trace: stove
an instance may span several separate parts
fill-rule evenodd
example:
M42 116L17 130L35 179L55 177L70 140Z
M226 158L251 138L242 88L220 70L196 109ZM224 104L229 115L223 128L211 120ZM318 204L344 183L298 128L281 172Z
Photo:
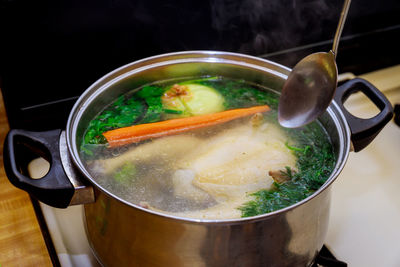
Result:
M315 266L348 266L399 266L400 260L400 249L398 242L400 235L398 228L400 224L400 195L398 195L400 167L399 161L400 157L400 128L393 119L369 146L358 153L351 152L346 166L333 185L329 227L324 246L316 259ZM42 203L37 203L37 211L43 216L42 225L45 233L48 233L47 240L55 265L66 266L100 266L93 255L85 234L83 214L83 205L71 206L65 209L57 209ZM400 103L400 65L359 76L368 80L377 86L392 103ZM345 105L350 112L360 117L366 118L374 116L378 110L362 95L355 94L349 98ZM32 177L41 177L48 168L48 162L39 158L31 162L28 169ZM350 73L346 73L339 76L343 80L355 77Z

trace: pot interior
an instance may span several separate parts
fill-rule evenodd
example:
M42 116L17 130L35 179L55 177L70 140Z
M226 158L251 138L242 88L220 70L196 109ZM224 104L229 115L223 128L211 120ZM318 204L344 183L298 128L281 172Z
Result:
M132 63L122 67L106 75L86 90L77 102L72 111L67 126L67 140L72 157L76 165L89 180L101 190L118 199L118 195L111 193L97 182L88 171L79 153L79 148L86 130L91 120L116 98L144 85L159 81L172 80L176 81L199 77L219 76L242 80L268 88L279 93L290 69L272 62L253 57L237 54L218 52L183 52L158 56ZM336 163L333 172L322 187L313 194L315 195L330 185L340 172L346 160L350 144L348 127L341 112L333 102L328 110L320 117L319 121L330 137L336 159ZM292 208L314 197L311 196L287 208ZM120 199L123 203L132 204Z

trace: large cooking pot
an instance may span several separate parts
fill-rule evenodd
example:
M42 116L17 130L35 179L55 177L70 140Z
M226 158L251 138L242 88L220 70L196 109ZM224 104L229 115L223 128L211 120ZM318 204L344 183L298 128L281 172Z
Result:
M247 218L223 220L204 220L181 218L149 210L127 202L101 187L86 169L78 153L80 142L88 123L104 106L123 93L147 83L171 78L216 75L244 79L279 91L291 69L263 59L240 54L206 51L197 51L167 54L140 60L122 67L104 76L84 92L71 111L65 132L60 130L45 132L29 132L21 130L11 130L6 139L4 161L7 176L14 185L25 190L38 199L52 206L63 208L73 204L84 204L84 213L87 235L93 250L100 262L106 266L309 266L323 245L328 226L331 185L342 170L350 151L360 151L372 140L392 117L392 106L376 88L363 79L354 79L337 88L335 99L324 114L320 117L320 121L330 135L337 161L334 171L324 185L311 196L289 207L266 214ZM354 117L342 106L348 95L361 90L381 110L374 118L364 119ZM47 175L40 179L30 179L26 173L27 162L39 155L48 160L51 166Z

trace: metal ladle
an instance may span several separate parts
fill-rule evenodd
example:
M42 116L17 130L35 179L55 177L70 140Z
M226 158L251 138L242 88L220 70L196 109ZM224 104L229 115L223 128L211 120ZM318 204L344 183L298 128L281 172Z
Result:
M345 0L338 25L333 42L333 46L331 51L314 53L302 59L292 70L283 86L278 107L278 120L281 125L288 128L295 128L303 126L317 119L327 108L333 98L337 85L337 72L336 58L339 41L348 12L351 0Z

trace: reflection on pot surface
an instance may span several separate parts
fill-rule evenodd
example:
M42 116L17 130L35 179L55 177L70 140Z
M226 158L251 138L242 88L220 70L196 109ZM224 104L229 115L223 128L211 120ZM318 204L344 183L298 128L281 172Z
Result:
M155 216L139 210L131 209L128 205L123 205L99 192L98 199L94 204L85 205L85 214L89 239L94 250L99 259L108 266L128 266L132 263L125 259L132 258L140 266L186 266L190 261L190 266L223 266L227 265L238 266L306 266L315 256L318 250L309 250L309 247L321 247L327 231L329 208L329 199L330 189L315 197L315 201L308 202L283 216L274 216L259 220L248 221L247 223L203 223L187 222Z

